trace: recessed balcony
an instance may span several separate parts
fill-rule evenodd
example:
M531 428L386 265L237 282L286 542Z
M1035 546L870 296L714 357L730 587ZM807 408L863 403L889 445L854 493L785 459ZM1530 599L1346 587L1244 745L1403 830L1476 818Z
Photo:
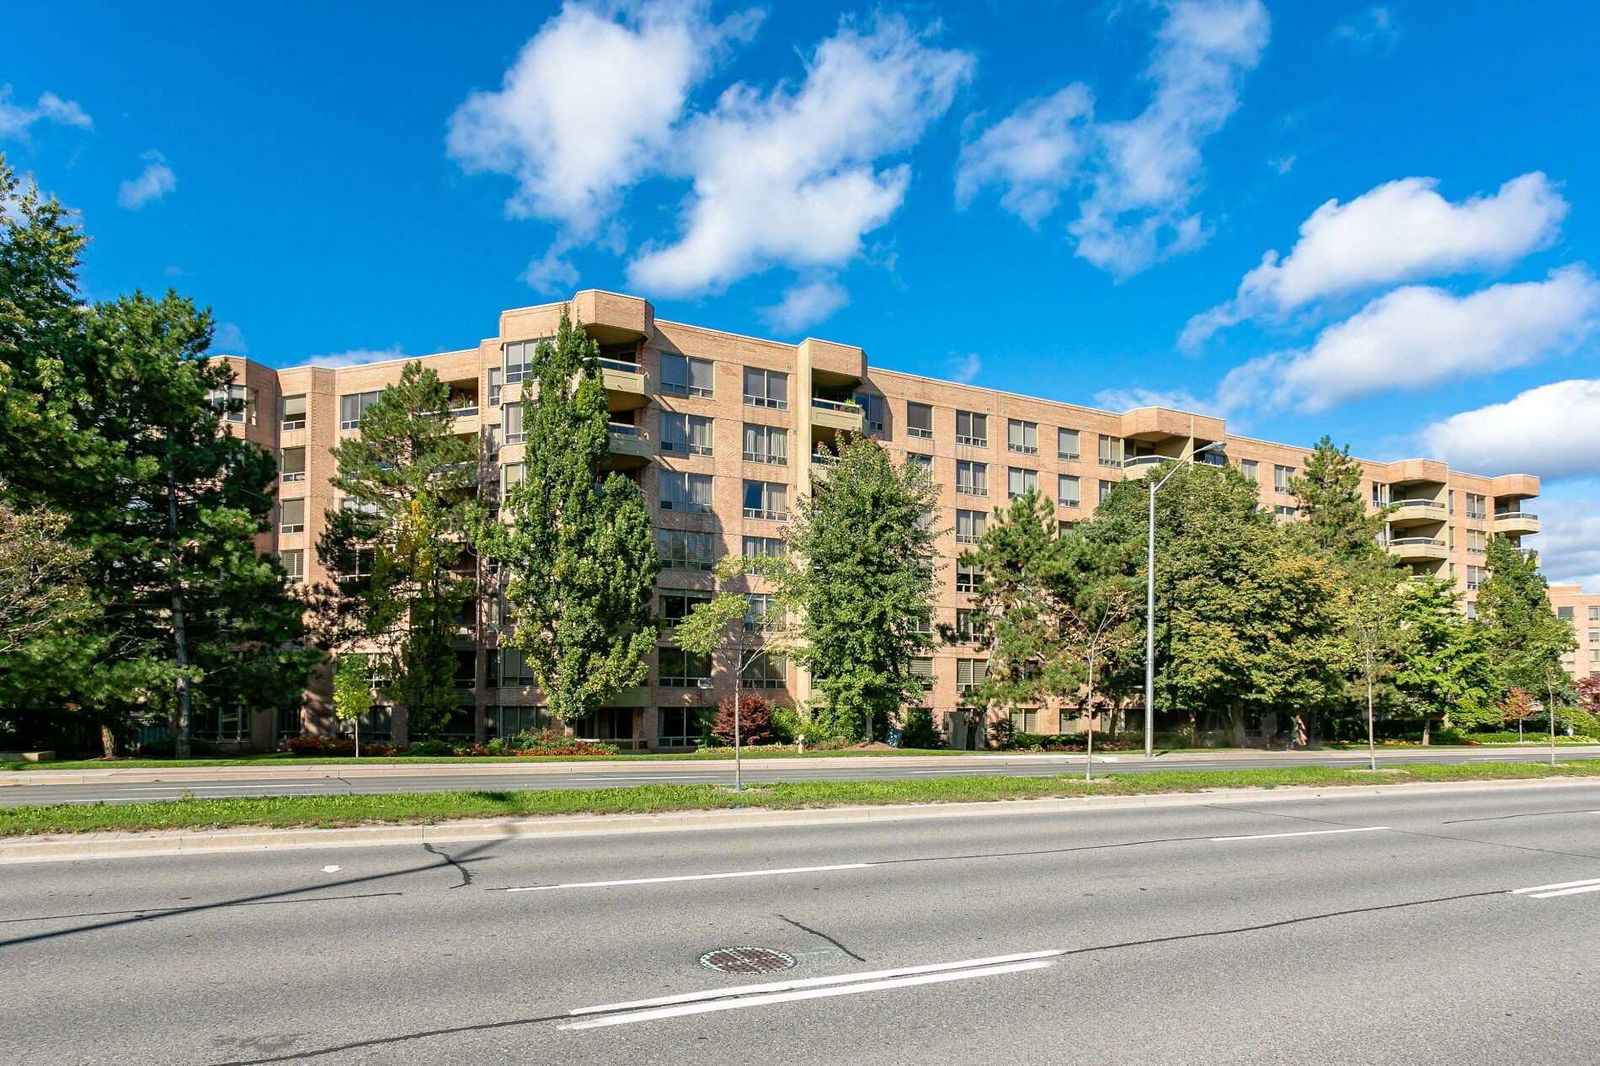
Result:
M604 385L610 395L612 409L617 410L643 407L649 400L647 374L639 363L608 357L603 357L597 360L601 370Z
M1389 550L1404 562L1416 562L1442 561L1448 558L1449 550L1444 538L1425 537L1392 538L1388 543Z
M1447 517L1447 506L1439 500L1427 498L1411 498L1391 501L1391 512L1388 517L1388 522L1391 527L1398 528L1441 522Z
M862 433L864 426L864 414L860 406L852 402L830 400L815 396L811 402L811 417L813 427L841 432Z
M1493 531L1498 534L1507 535L1526 535L1539 533L1542 528L1538 514L1522 511L1509 511L1507 512L1495 512L1493 519Z
M608 446L612 456L632 460L640 460L644 462L620 463L616 465L642 465L648 462L653 453L652 443L637 425L613 422L608 425Z
M1174 457L1162 455L1139 455L1124 458L1121 462L1121 467L1128 478L1140 478L1158 468L1163 464L1176 461Z

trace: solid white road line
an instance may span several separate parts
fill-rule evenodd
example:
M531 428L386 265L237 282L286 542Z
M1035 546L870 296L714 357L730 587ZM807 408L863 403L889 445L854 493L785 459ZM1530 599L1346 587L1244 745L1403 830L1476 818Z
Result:
M1594 892L1600 891L1600 884L1578 887L1532 894L1529 898L1536 899L1542 899Z
M1387 830L1388 826L1371 826L1329 830L1307 831L1210 838L1211 842L1225 842L1264 839L1357 833Z
M1528 887L1511 890L1509 894L1526 894L1547 893L1556 890L1563 890L1591 886L1600 887L1600 878L1590 879Z
M692 875L684 875L618 880L614 880L509 888L506 892L522 892L593 888L737 878L759 877L863 869L880 865L876 863L852 863L809 867L772 869Z
M575 1015L642 1009L684 1003L787 991L802 988L854 983L953 970L980 968L1010 963L1052 958L1065 954L1064 948L941 963L748 985L732 986L636 1001L608 1004L575 1009L568 1013Z
M978 978L1046 968L1054 963L1042 959L974 969L954 970L881 980L812 988L772 994L708 1001L637 1011L631 1013L592 1018L562 1026L563 1030L578 1030L644 1022L665 1018L747 1008L782 1003L857 994L881 990Z

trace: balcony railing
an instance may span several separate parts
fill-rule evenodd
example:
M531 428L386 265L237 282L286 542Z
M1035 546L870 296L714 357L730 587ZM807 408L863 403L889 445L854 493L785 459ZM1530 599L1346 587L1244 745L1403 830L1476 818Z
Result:
M479 413L479 408L475 403L452 406L449 413L453 419L476 417Z
M1126 457L1120 461L1123 469L1134 469L1157 465L1166 462L1174 461L1173 457L1158 455L1141 455ZM1115 465L1115 463L1108 464L1106 459L1101 459L1102 465Z
M1493 518L1497 521L1507 520L1530 521L1537 521L1539 516L1535 513L1517 510L1519 511L1496 511Z
M1391 501L1390 506L1394 508L1396 513L1408 511L1445 511L1445 504L1438 500L1422 498L1404 499Z
M1445 539L1431 537L1409 537L1405 538L1394 538L1387 541L1388 545L1392 547L1417 546L1446 547Z
M627 373L640 374L644 372L642 365L635 362L604 357L597 359L599 367Z
M813 397L811 403L814 408L848 414L853 414L861 411L860 406L854 402L829 400L821 397Z
M628 423L608 423L608 430L612 435L626 437L638 437L640 434L638 425Z

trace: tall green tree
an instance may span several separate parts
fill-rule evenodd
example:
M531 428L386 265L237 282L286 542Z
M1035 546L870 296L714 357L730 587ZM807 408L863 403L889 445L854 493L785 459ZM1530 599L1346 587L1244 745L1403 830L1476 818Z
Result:
M1336 448L1329 436L1323 436L1315 445L1302 470L1290 480L1289 491L1295 497L1300 522L1291 528L1305 537L1313 548L1337 559L1370 557L1374 553L1388 513L1387 509L1369 510L1361 491L1364 468L1349 453L1348 447Z
M974 547L961 553L958 561L982 574L972 600L974 615L970 633L946 629L943 636L954 643L974 639L987 654L987 674L965 694L967 704L983 710L986 720L992 710L1036 705L1057 706L1077 692L1084 679L1068 636L1066 610L1076 589L1069 575L1066 543L1057 535L1055 506L1033 490L1012 499L1006 509L997 508Z
M532 379L524 382L524 477L505 500L504 522L481 525L476 538L481 553L502 565L508 629L501 643L522 650L551 716L569 724L606 705L620 691L644 682L656 640L650 611L660 560L644 495L637 483L604 468L608 451L608 401L598 363L599 347L564 310L555 339L539 342L532 358Z
M1562 656L1577 646L1573 626L1555 616L1548 599L1548 583L1539 570L1535 556L1521 551L1504 537L1492 537L1488 545L1486 563L1489 573L1477 597L1477 616L1486 636L1497 687L1496 700L1513 687L1523 688L1551 702L1569 686L1562 664Z
M1454 582L1436 578L1416 578L1399 587L1394 603L1400 642L1395 649L1393 681L1398 698L1397 714L1422 722L1424 742L1429 738L1432 722L1465 727L1487 725L1498 718L1494 703L1494 676L1489 645L1483 627L1471 624L1463 614Z
M848 436L841 442L836 463L817 479L809 496L801 498L788 533L789 555L764 568L779 589L774 601L794 623L798 639L790 655L811 671L815 695L810 713L822 734L861 741L885 734L891 715L922 694L921 680L912 673L911 659L931 646L922 628L932 609L934 531L929 521L937 500L929 473L916 463L897 465L877 442L863 436Z
M413 361L362 415L359 432L331 449L338 469L330 484L344 496L341 508L329 512L317 547L323 566L335 577L344 614L357 623L335 640L344 652L357 648L374 657L381 694L405 711L394 723L396 737L437 726L457 705L454 643L462 610L477 589L466 541L477 510L473 494L479 479L480 445L455 435L448 384Z

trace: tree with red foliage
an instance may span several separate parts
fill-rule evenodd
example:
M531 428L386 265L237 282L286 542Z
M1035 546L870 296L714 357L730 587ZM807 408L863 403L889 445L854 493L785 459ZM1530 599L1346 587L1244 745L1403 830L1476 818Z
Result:
M1596 673L1578 682L1576 687L1579 706L1592 715L1600 716L1600 673Z
M739 716L743 744L767 744L775 741L771 719L772 709L768 700L759 695L747 694L742 696ZM722 745L732 745L734 732L734 701L732 696L721 698L711 731L712 737Z

